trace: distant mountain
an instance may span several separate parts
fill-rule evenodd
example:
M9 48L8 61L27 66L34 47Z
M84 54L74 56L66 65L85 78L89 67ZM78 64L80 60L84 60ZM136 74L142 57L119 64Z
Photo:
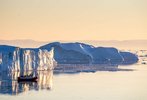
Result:
M89 40L84 40L86 41L82 41L82 42L94 45L95 46L111 47L115 47L119 49L130 50L147 50L147 45L146 47L147 41L147 40L128 40L120 41L114 40L106 41L92 40L93 41Z
M15 46L23 48L36 48L44 44L48 43L49 42L45 42L30 40L0 40L0 45L8 45Z
M140 49L145 50L143 49L147 50L147 45L146 47L147 41L147 40L127 40L121 41L113 40L107 41L103 40L105 41L95 40L78 40L78 42L89 44L93 45L97 47L101 46L104 47L115 47L119 49L130 50L142 50ZM8 45L20 47L25 48L36 48L43 45L48 43L52 43L54 41L47 41L41 42L43 41L26 40L0 40L0 45ZM59 41L63 43L75 42L76 41Z

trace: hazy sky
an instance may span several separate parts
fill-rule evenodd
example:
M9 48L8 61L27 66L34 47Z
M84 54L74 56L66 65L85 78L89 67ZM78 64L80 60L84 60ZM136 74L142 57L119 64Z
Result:
M147 0L0 0L0 39L6 40L17 39L30 39L43 41L52 40L118 40L147 39Z

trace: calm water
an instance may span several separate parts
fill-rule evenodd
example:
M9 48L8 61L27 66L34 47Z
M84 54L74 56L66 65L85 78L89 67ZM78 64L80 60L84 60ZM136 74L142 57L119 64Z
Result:
M147 100L147 65L135 64L136 65L126 66L114 66L102 67L97 69L96 66L92 67L92 68L81 66L80 65L77 69L73 66L66 70L64 69L68 66L63 67L62 65L60 68L55 69L54 73L53 75L53 71L45 71L37 72L39 76L39 78L38 83L17 83L17 76L19 76L19 72L11 73L7 73L1 72L0 75L0 100L31 100L29 99L36 100ZM83 69L87 69L88 70L83 70Z

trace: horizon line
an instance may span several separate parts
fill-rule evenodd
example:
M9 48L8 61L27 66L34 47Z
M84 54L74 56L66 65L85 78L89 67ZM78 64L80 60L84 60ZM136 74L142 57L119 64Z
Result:
M0 39L0 41L27 41L28 40L28 41L41 42L47 42L60 41L66 41L64 42L73 41L71 42L76 41L120 41L118 42L127 41L147 41L147 39L135 39L121 40L48 40L44 41L31 39L10 39L11 40Z

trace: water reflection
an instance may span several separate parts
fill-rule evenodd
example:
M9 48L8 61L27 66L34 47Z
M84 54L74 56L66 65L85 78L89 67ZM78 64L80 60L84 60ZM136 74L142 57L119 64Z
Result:
M17 95L17 94L29 91L30 90L34 90L38 91L44 89L50 90L52 88L52 84L53 72L52 70L48 71L40 71L34 72L36 71L32 72L38 75L38 81L36 82L19 82L18 84L17 80L17 76L18 78L21 74L21 72L0 72L0 93L3 94Z
M105 71L114 71L112 72L121 71L132 71L132 69L122 69L116 64L111 65L105 64L85 65L87 64L60 64L55 67L54 72L53 70L45 71L25 71L21 72L17 71L7 72L0 72L0 93L3 94L17 95L18 94L32 90L37 90L35 91L44 90L42 89L50 90L52 88L53 82L53 71L55 75L64 73L73 74L83 72L88 72ZM19 82L18 84L17 78L22 75L29 75L32 74L34 76L38 76L38 81L36 82Z
M84 72L89 72L104 71L134 71L131 69L118 68L120 67L116 64L90 64L92 65L86 64L59 64L61 65L57 65L54 70L54 74L68 73L69 74L77 73Z

